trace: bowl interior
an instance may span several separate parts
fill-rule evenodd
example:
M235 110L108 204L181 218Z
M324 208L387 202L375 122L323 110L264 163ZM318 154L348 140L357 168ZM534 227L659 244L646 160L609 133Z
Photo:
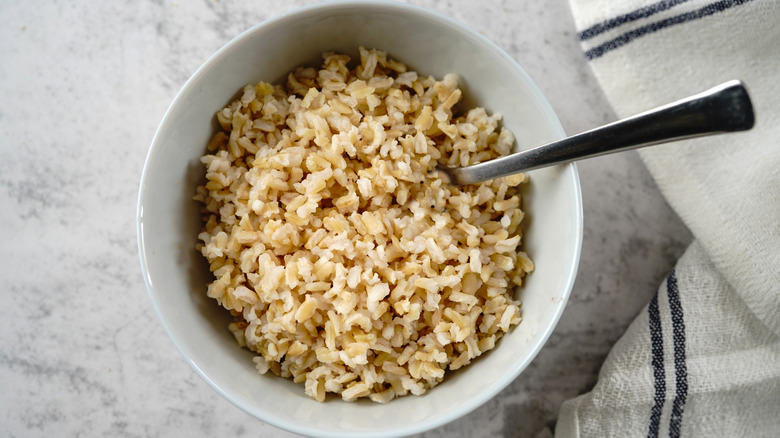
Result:
M232 100L242 86L261 80L279 82L297 65L317 63L323 51L338 51L356 56L358 45L382 49L420 73L442 77L449 72L459 73L465 106L480 105L504 115L504 125L514 132L520 149L563 137L563 131L553 111L534 84L513 60L479 34L437 14L403 4L364 2L331 4L310 8L266 22L244 33L220 50L194 74L169 108L154 139L143 173L138 206L139 251L147 288L162 324L185 359L212 387L236 405L265 422L300 434L341 437L358 435L395 436L424 431L452 420L483 404L511 382L528 365L553 330L571 290L579 258L582 232L582 214L579 182L574 164L534 171L523 199L526 216L525 249L536 263L536 269L520 292L524 322L501 340L494 349L423 396L406 396L382 406L369 402L346 403L339 400L317 403L304 394L302 386L272 375L258 376L251 360L252 354L239 348L227 328L228 314L204 294L210 276L206 263L193 247L201 227L198 205L191 200L196 186L204 178L199 160L213 131L214 113Z

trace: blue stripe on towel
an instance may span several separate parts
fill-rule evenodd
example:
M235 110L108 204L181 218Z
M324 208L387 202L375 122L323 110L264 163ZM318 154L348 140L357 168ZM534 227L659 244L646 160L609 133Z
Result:
M667 280L667 291L669 299L673 332L674 358L676 385L676 391L672 406L669 429L669 434L670 438L679 438L682 416L687 397L688 388L687 375L685 330L683 310L680 300L679 293L675 272L673 269Z
M660 420L666 393L662 329L658 303L658 295L656 292L649 304L648 311L652 353L652 362L655 392L654 403L652 407L648 432L648 438L657 438L659 434L659 430Z
M664 19L638 28L627 32L613 39L595 47L585 52L585 55L588 60L593 60L607 53L624 45L637 38L671 26L683 23L705 17L751 1L753 0L722 0L707 5L699 9Z
M676 5L690 0L665 0L657 3L640 8L633 11L599 23L578 33L579 40L584 41L621 25L635 21L639 19L648 17L668 9Z

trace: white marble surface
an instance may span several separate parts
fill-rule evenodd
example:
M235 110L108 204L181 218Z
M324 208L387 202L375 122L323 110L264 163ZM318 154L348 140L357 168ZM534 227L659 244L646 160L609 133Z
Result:
M157 124L181 85L207 57L238 33L271 16L314 2L302 0L232 1L225 0L108 2L44 0L0 3L0 221L0 322L0 437L63 436L229 436L275 437L294 436L253 419L217 395L180 358L157 320L143 286L136 250L135 211L140 171ZM582 262L569 306L551 339L531 367L497 397L464 418L427 433L423 437L532 437L553 425L561 402L588 390L595 382L599 367L609 350L651 296L691 237L666 204L634 152L591 160L580 165L585 209L585 229ZM570 134L615 119L580 51L567 1L516 1L422 0L412 2L439 11L483 32L523 65L552 103Z

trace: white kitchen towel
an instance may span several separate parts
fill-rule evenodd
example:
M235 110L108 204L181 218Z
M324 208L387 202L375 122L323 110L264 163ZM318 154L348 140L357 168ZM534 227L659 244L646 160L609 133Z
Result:
M780 437L780 0L569 0L586 57L617 115L624 117L667 103L734 78L744 80L753 101L757 125L749 132L696 139L640 150L640 155L668 201L696 238L654 297L607 356L593 390L563 404L556 427L556 437L612 437L639 436Z

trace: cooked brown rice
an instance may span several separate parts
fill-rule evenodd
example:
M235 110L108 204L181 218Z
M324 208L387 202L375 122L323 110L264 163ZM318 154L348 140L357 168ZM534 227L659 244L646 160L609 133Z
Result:
M517 186L526 180L523 174L463 188L445 183L435 170L436 165L463 166L509 153L514 140L510 131L499 127L500 116L476 107L458 116L455 107L461 96L454 73L440 80L411 71L382 51L360 48L360 64L350 69L348 56L325 52L321 69L300 68L289 74L285 86L264 83L244 87L242 96L215 115L222 129L214 135L202 160L206 167L206 185L198 187L195 199L203 203L204 228L199 249L208 260L215 278L207 293L236 317L230 328L239 344L259 354L253 359L260 374L270 372L304 384L306 394L322 402L327 392L340 394L345 401L365 397L383 403L408 393L421 394L444 379L445 371L459 369L495 346L500 337L521 320L519 302L513 299L513 289L534 266L520 247L522 214Z

